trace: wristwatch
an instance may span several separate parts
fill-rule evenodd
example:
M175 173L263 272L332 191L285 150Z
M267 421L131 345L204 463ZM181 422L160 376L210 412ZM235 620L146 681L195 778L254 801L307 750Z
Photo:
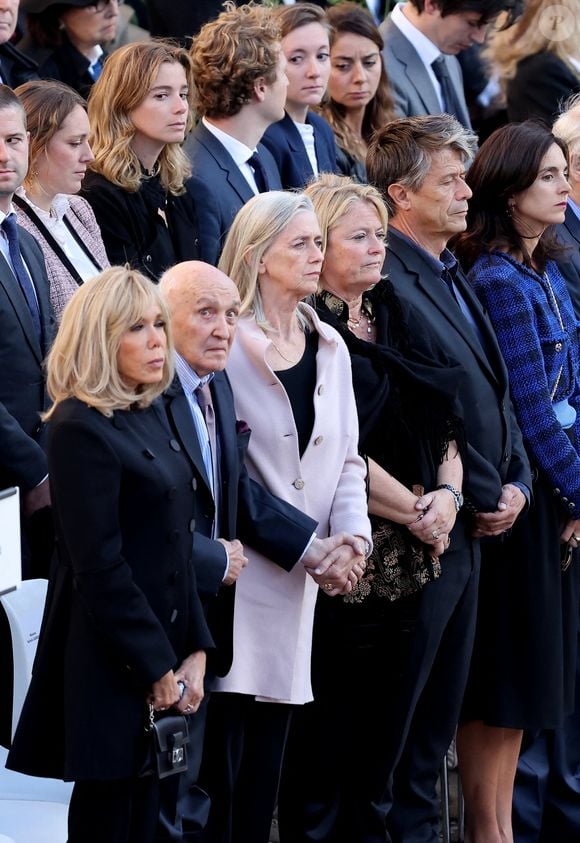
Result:
M453 496L456 510L456 512L459 512L464 503L464 499L462 493L451 484L441 484L436 487L437 490L444 489L448 490Z

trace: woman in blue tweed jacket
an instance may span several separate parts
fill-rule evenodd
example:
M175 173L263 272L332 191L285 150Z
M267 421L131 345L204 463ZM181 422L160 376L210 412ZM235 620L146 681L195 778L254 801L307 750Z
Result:
M557 267L558 250L550 227L563 221L569 191L567 149L544 125L529 121L499 128L482 146L466 178L474 194L468 213L467 232L459 237L455 249L492 320L509 372L513 403L534 472L533 504L508 537L504 536L482 570L476 643L458 742L471 843L511 840L511 796L523 730L555 729L572 709L578 597L578 562L574 559L580 540L580 362L577 320L563 279Z

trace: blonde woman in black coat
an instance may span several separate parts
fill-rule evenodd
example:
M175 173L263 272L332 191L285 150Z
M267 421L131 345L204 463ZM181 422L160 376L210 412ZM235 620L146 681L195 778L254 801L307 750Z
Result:
M144 755L143 737L149 701L158 712L173 707L186 714L194 713L202 700L206 650L213 646L197 593L191 556L194 503L191 463L172 437L164 412L155 400L172 380L172 351L165 309L153 284L135 271L113 267L79 289L65 309L60 330L48 360L48 389L54 403L46 415L50 421L48 460L59 553L50 584L33 677L9 761L10 767L29 774L75 781L69 813L69 843L154 843L160 800L166 801L176 776L160 782L154 777L138 778ZM179 679L186 685L180 700Z

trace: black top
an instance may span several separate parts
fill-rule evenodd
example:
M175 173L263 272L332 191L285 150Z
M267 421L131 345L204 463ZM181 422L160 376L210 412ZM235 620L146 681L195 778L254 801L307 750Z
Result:
M98 173L89 171L84 179L81 194L91 205L100 228L110 265L122 265L128 263L156 282L166 269L178 262L200 259L197 231L197 219L193 202L188 192L178 196L165 193L157 176L144 176L138 191L130 192L114 184Z
M288 395L298 434L298 439L300 458L302 456L310 440L314 424L315 415L313 397L316 385L317 372L316 363L316 356L318 348L318 334L313 331L307 334L304 354L297 364L288 369L275 371Z

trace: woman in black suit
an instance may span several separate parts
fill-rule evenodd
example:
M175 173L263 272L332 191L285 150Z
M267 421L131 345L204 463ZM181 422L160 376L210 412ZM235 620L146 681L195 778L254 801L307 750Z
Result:
M191 173L190 163L180 147L192 123L191 96L193 81L191 61L186 51L162 42L143 42L129 45L114 52L107 61L101 75L91 91L88 110L94 159L83 182L82 195L91 205L100 228L109 260L112 265L130 264L156 282L166 269L178 262L203 258L198 249L196 216L192 198L183 185Z
M171 349L167 334L166 311L153 285L141 275L127 269L111 268L78 290L65 309L61 327L48 361L48 389L54 403L49 410L48 460L59 560L53 569L33 676L8 765L29 774L75 780L69 813L69 843L148 843L155 840L160 801L170 799L176 776L160 782L154 776L138 777L145 756L144 731L150 703L157 712L173 707L187 715L196 711L202 699L206 649L213 646L198 597L194 570L191 563L194 497L191 464L172 437L164 412L155 400L172 380ZM186 685L181 699L178 680Z

